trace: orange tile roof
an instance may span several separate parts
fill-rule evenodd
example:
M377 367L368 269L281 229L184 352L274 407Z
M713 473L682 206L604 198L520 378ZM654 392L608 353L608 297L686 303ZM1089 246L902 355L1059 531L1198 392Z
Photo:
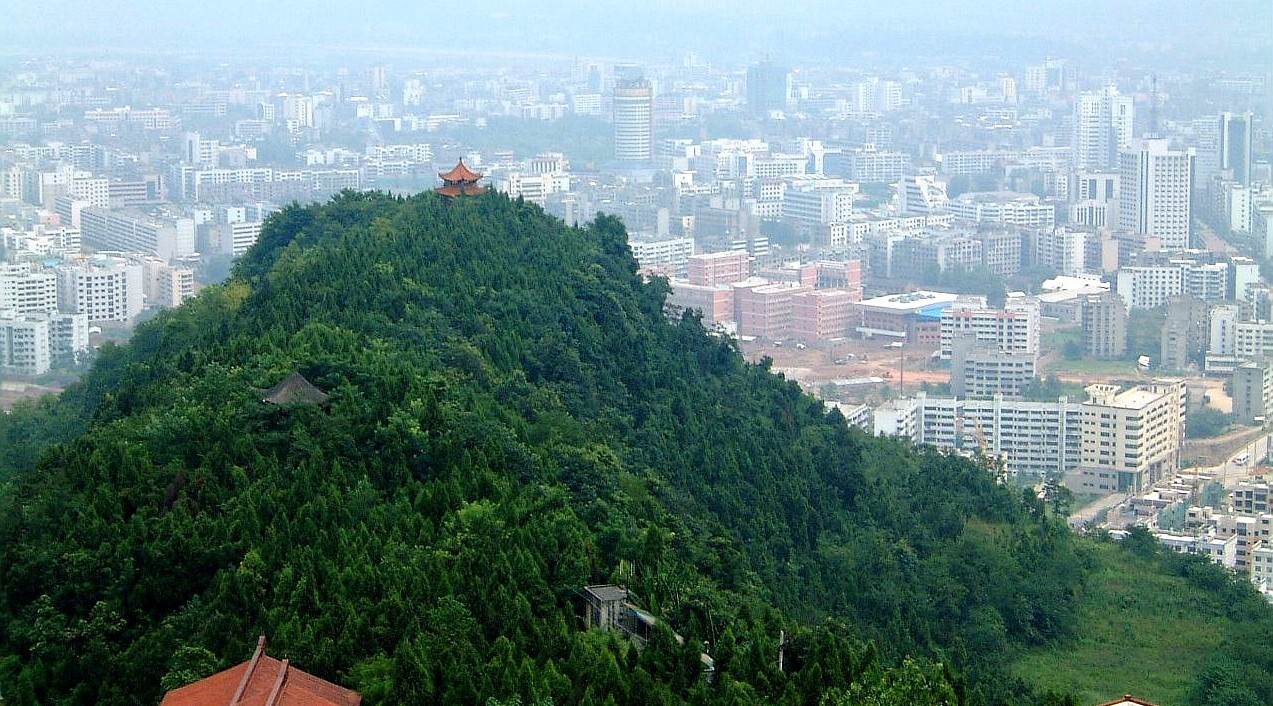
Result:
M264 654L265 642L263 636L252 659L231 668L170 692L163 699L161 706L359 706L362 698L358 693L338 686L290 666L287 660L279 660Z
M464 164L461 158L455 167L447 173L439 173L439 177L448 183L461 182L475 182L481 179L483 175L472 171Z
M1130 695L1126 695L1118 699L1096 705L1099 706L1125 706L1129 705L1142 706L1155 706L1154 704L1137 698Z

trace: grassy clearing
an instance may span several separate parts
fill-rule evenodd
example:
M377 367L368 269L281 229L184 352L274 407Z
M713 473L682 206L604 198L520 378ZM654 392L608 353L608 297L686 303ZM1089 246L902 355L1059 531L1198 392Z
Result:
M1137 366L1132 361L1087 359L1073 360L1061 359L1046 367L1042 374L1081 374L1123 376L1130 378L1136 378L1139 372Z
M1080 610L1080 637L1069 646L1025 653L1014 663L1014 675L1042 687L1075 694L1080 704L1101 703L1128 693L1162 706L1187 706L1186 692L1208 658L1220 646L1228 626L1219 600L1188 584L1183 578L1161 574L1156 563L1132 555L1113 545L1099 544L1093 546L1097 567L1085 592Z

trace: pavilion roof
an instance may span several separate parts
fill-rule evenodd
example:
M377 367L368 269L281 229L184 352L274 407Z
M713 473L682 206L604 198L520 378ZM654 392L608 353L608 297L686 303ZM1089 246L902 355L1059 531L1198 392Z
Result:
M457 182L475 182L481 179L485 175L474 172L466 166L461 158L453 168L449 172L443 173L439 173L439 177L449 184Z
M329 395L316 387L297 372L293 372L279 384L263 393L262 402L283 406L290 405L318 405L327 401Z

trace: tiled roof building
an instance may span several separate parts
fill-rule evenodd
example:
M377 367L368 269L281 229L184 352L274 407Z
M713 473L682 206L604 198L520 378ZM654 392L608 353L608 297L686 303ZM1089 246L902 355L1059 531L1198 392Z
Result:
M266 640L262 635L251 660L166 694L160 706L359 706L361 699L360 695L295 668L286 659L280 660L265 654Z

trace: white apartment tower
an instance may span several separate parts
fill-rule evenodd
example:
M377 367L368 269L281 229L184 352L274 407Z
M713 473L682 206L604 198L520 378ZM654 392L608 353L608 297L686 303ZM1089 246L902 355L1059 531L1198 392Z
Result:
M1086 388L1089 398L1081 407L1081 464L1077 475L1078 485L1085 492L1143 492L1155 482L1177 471L1185 421L1185 385L1181 380L1157 380L1150 384L1122 391L1115 385L1092 385Z
M129 322L142 311L144 304L144 278L142 265L117 258L99 258L95 260L66 265L59 268L59 304L62 311L72 313L85 314L90 322L112 321Z
M948 198L945 184L932 175L916 175L902 179L898 185L898 211L901 216L926 215L947 210Z
M654 153L653 128L653 90L650 81L636 75L621 75L616 78L613 99L613 120L615 159L622 162L647 162L653 159Z
M1104 169L1116 166L1120 150L1130 147L1132 143L1134 108L1132 97L1121 95L1114 86L1108 86L1100 91L1080 94L1076 100L1073 110L1071 148L1072 167L1077 170Z
M1194 151L1171 150L1165 138L1142 138L1133 148L1120 152L1120 226L1136 233L1158 238L1164 250L1189 248L1191 227L1191 188Z
M8 311L20 314L27 314L39 312L53 312L57 310L57 280L54 274L42 272L34 272L29 264L24 263L13 265L0 264L0 311Z
M29 320L25 318L10 318L6 316L0 318L0 369L22 375L35 376L48 372L51 366L50 331L48 319Z

